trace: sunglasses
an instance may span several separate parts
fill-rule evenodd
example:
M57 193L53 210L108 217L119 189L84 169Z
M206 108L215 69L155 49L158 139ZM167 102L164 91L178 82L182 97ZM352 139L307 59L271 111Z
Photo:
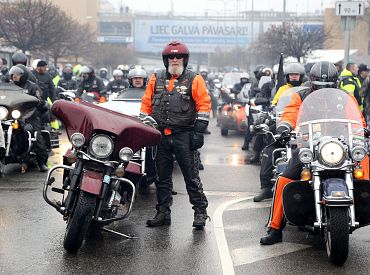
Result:
M168 55L169 60L170 59L174 59L174 58L178 59L182 59L184 56L181 54L172 54Z

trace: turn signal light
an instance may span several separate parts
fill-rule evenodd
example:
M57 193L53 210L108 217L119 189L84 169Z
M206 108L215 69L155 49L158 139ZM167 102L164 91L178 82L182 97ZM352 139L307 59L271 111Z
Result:
M103 103L106 102L106 99L104 96L100 97L99 102L99 103Z
M18 121L16 121L13 123L12 124L13 129L19 129L19 125Z
M310 180L312 175L310 170L304 169L301 173L301 178L303 181L307 181Z
M364 177L364 173L362 169L363 168L357 168L354 170L354 174L355 178L360 179Z
M73 153L72 153L68 155L67 157L67 161L70 165L71 164L75 163L77 159L77 155Z
M124 168L122 167L120 167L116 169L114 173L116 176L120 178L124 176L125 172Z

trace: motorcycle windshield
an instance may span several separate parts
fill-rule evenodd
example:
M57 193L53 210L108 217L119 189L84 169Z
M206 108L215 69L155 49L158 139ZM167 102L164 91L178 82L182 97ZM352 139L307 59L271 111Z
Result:
M297 92L302 90L309 89L308 87L293 87L286 90L284 90L280 96L278 101L275 107L275 111L278 125L278 121L279 122L284 109L289 103L293 94Z
M87 141L89 140L93 133L99 133L104 132L109 134L113 134L116 138L115 145L115 153L118 153L119 150L124 147L129 147L135 152L144 147L158 145L161 139L161 133L157 130L144 124L138 119L85 102L78 103L62 100L58 100L53 103L51 110L54 115L62 121L66 128L69 139L72 134L77 132L82 133Z
M39 101L36 97L25 94L26 90L22 89L19 87L13 84L5 84L1 83L0 86L0 105L12 110L17 109L20 111L24 111L37 107L39 103Z
M364 146L364 134L361 111L354 97L341 90L332 88L325 88L313 92L305 98L299 110L296 129L297 133L297 141L298 147L307 147L313 149L314 145L324 138L338 138L350 147L359 146Z

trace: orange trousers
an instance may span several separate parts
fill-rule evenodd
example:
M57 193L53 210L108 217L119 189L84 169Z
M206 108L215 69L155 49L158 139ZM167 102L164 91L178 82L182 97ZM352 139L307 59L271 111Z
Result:
M281 229L282 221L283 221L284 213L282 198L283 190L285 186L291 182L295 181L295 180L280 176L277 181L276 183L275 192L273 200L272 209L269 222L268 227L273 228L279 230ZM369 180L369 158L367 155L366 157L362 162L361 160L361 165L364 172L364 175L362 179L367 180Z

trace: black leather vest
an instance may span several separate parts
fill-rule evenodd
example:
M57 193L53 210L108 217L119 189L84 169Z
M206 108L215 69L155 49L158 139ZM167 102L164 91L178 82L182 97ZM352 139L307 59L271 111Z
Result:
M197 73L187 70L174 82L174 88L171 92L166 89L166 80L168 84L168 75L164 69L157 76L155 87L154 95L152 99L152 115L162 129L166 128L173 129L190 129L194 126L196 115L195 103L192 97L192 82Z

